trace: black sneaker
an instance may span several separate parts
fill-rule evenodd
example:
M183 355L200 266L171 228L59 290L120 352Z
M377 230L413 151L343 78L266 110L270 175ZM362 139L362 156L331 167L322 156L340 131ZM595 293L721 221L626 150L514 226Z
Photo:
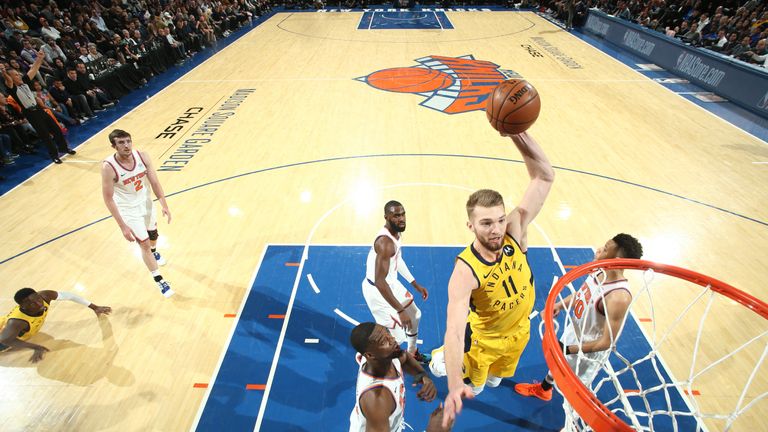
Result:
M76 151L72 149L67 149L66 152L67 154L72 155L76 154Z
M57 158L53 158L52 161L56 164L62 164L62 160L60 158L56 157Z

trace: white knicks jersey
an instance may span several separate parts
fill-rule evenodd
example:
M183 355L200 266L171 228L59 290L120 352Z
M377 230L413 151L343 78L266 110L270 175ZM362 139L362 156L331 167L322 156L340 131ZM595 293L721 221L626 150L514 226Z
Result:
M606 321L606 312L603 302L604 296L613 291L623 289L630 293L628 280L624 279L608 282L601 282L605 277L604 270L597 270L588 276L581 288L575 293L571 306L570 321L566 327L561 339L567 346L597 340L603 335Z
M388 274L386 276L386 282L391 285L398 279L398 260L401 255L401 245L399 240L393 236L385 226L378 233L374 242L380 237L385 236L389 238L394 242L395 248L395 254L390 258ZM373 285L375 282L376 255L375 246L372 246L369 252L366 263L366 277Z
M399 375L395 378L376 378L364 372L363 367L366 363L365 357L358 353L355 358L359 365L359 369L356 387L356 401L355 406L350 415L350 432L365 432L366 428L366 418L361 410L359 401L361 396L366 392L373 389L384 387L391 393L395 403L395 408L389 416L389 428L390 432L399 432L404 430L405 425L404 420L405 388L400 361L394 358L392 362Z
M147 205L151 205L151 197L149 193L150 186L147 176L147 167L138 151L132 150L133 160L132 166L123 166L117 161L115 153L104 160L111 166L114 172L116 180L113 198L116 204L120 208L127 208Z

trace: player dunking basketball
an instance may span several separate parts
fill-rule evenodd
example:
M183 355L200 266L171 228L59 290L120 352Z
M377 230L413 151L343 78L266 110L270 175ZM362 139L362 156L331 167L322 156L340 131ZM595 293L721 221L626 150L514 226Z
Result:
M130 242L137 241L141 249L142 258L158 286L162 295L167 298L174 294L168 282L164 280L158 269L158 265L164 265L164 260L156 250L156 244L158 237L156 214L149 191L150 186L160 204L164 215L170 224L171 215L166 202L164 193L148 154L133 149L131 135L124 130L116 129L109 134L110 143L116 152L104 160L102 168L102 193L105 204L120 228L125 238Z
M469 220L466 225L477 237L457 258L448 286L447 322L444 346L433 351L430 367L436 376L447 375L449 391L445 401L444 426L462 409L462 398L479 394L485 386L496 387L504 377L512 376L529 338L530 330L529 316L534 305L535 291L532 272L527 259L527 229L541 209L554 181L554 172L541 146L526 132L510 137L524 159L530 180L522 200L509 214L505 213L503 198L498 192L486 189L477 191L468 198L466 208Z
M554 316L564 309L572 312L560 341L570 367L585 385L589 386L607 359L620 333L632 299L628 281L624 277L623 269L615 269L605 270L599 269L589 275L578 291L554 305ZM595 260L618 258L640 259L643 253L642 246L638 240L630 235L621 233L613 237L595 252ZM554 380L549 372L543 382L530 384L520 383L515 386L516 392L524 396L534 396L545 401L551 400ZM580 350L583 354L581 358L577 355Z
M423 300L428 299L428 291L415 280L403 259L400 242L402 233L406 228L406 213L401 203L393 200L386 204L384 210L385 226L379 231L367 258L366 267L366 277L362 284L363 296L376 322L387 328L400 345L407 340L407 350L419 361L425 363L429 361L428 357L419 353L417 349L418 332L421 312L414 302L413 295L398 281L398 274L402 275L421 295Z

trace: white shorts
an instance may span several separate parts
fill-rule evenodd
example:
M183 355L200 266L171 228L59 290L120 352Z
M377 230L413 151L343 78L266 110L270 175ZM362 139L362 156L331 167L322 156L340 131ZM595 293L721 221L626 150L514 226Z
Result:
M566 359L570 367L586 387L590 388L593 381L608 358L608 351L601 351L599 352L566 355Z
M126 224L132 231L137 241L144 241L149 238L148 231L155 230L157 229L156 213L152 202L151 201L145 206L141 205L127 208L118 208L120 214Z
M399 321L398 313L383 297L376 286L364 278L362 285L362 291L366 302L376 322L377 323L387 328L396 340L400 344L406 341L405 331ZM413 302L413 296L399 281L389 284L395 299L405 307Z
M589 387L602 367L609 357L610 351L599 351L599 352L575 354L565 356L571 368L585 386ZM567 325L560 339L564 345L574 345L579 346L585 341L580 341L571 325Z

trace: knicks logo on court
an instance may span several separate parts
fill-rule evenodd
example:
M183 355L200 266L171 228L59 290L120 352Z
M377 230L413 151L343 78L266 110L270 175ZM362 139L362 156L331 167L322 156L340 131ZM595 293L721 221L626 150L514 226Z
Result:
M522 78L519 74L511 70L500 69L500 65L487 61L474 59L472 55L457 57L431 56L416 59L418 66L383 69L355 79L378 89L392 92L417 94L427 98L420 105L449 114L455 114L485 109L487 99L499 83L510 78Z

